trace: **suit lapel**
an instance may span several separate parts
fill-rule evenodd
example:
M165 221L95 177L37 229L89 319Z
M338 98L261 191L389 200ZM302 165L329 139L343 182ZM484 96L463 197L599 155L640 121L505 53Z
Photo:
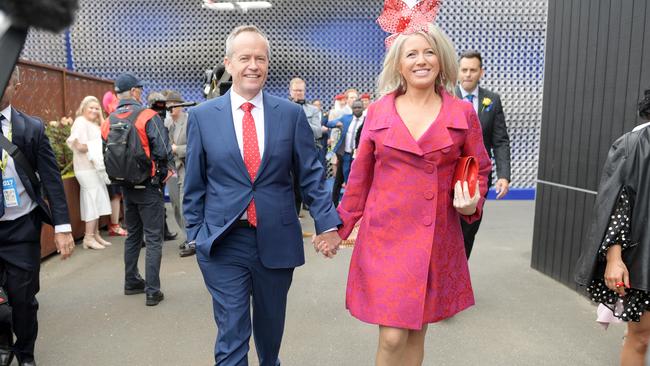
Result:
M222 140L235 164L246 177L250 180L250 178L240 151L234 127L233 114L232 112L230 90L223 97L216 100L215 107L219 112L217 116L221 119L219 122L221 125L223 133L218 135L223 136Z
M484 120L486 120L487 114L488 113L484 110L483 103L483 99L485 96L485 92L483 88L479 87L478 94L479 99L478 102L478 111L479 111L478 115L482 128L484 125Z
M263 93L264 117L264 131L265 135L264 142L264 151L260 165L258 169L256 181L260 177L264 169L268 164L269 158L276 144L277 140L276 136L279 129L282 128L282 114L278 103L271 98L267 93Z
M18 147L29 163L33 166L32 159L32 154L27 150L31 147L26 146L25 141L25 121L21 114L17 113L12 106L11 126L12 132L12 143ZM29 197L35 202L39 203L35 191L34 192L35 187L32 187L31 182L23 170L21 166L14 161L14 167Z

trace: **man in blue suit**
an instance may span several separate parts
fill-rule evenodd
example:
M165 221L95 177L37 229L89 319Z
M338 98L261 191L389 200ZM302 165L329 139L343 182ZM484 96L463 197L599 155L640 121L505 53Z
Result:
M337 127L341 129L340 137L335 145L333 149L337 157L337 166L332 194L332 200L335 206L338 206L342 186L343 182L347 182L352 162L354 151L356 147L356 137L357 133L363 124L365 117L363 114L364 109L362 101L357 100L352 103L352 114L348 114L344 115L338 119L333 120L328 123L328 127L332 128Z
M58 251L64 259L70 256L74 247L65 193L55 156L47 136L42 122L15 109L11 104L14 96L20 85L20 73L16 67L0 101L0 119L3 135L16 146L24 157L22 161L17 155L15 160L7 151L2 149L1 177L3 184L3 192L0 196L0 270L0 279L4 278L3 286L6 291L13 311L11 328L6 324L0 325L0 365L10 365L15 354L20 366L32 366L36 364L34 358L34 348L38 330L37 313L39 305L35 296L39 290L40 252L40 239L42 222L55 226L54 240ZM42 189L46 192L48 204L44 200ZM17 339L12 343L12 330Z
M267 77L270 50L268 39L256 26L242 26L233 30L226 40L225 67L234 79L231 90L223 96L204 103L190 110L188 119L184 208L188 240L195 241L197 259L207 287L213 298L214 315L218 330L215 352L216 366L246 365L251 331L254 336L259 361L262 366L281 365L278 357L283 333L287 299L294 268L305 263L301 227L295 209L292 175L297 176L303 199L309 206L320 240L325 240L335 253L340 240L336 229L341 223L322 181L323 168L318 159L312 131L300 106L262 91ZM252 322L250 307L252 297Z

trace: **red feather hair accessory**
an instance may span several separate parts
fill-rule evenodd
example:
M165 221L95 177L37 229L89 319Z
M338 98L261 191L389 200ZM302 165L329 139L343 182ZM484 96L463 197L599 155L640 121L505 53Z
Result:
M386 0L383 11L376 21L383 30L391 34L385 41L387 49L400 34L411 34L420 31L426 31L429 24L433 22L437 15L443 0L420 0L412 9L402 0Z

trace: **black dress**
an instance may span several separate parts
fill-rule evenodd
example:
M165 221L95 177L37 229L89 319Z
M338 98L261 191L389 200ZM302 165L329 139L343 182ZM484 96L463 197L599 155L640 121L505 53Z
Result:
M616 310L616 305L619 295L606 286L603 277L592 280L591 284L587 288L587 292L590 294L592 301L601 303L611 309L615 316L625 321L639 321L643 311L650 310L650 294L646 291L631 288L626 290L626 295L622 298L623 302L623 311L619 313ZM623 251L634 245L630 240L630 221L633 204L627 191L624 187L621 193L617 200L615 208L610 218L608 229L599 251L600 260L605 261L607 251L609 247L615 244L621 245Z

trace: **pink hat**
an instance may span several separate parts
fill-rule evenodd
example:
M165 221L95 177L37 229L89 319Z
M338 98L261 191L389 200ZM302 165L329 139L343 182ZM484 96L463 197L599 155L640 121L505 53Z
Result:
M115 95L112 91L107 91L104 95L102 99L102 105L107 114L111 114L117 107L119 101Z

